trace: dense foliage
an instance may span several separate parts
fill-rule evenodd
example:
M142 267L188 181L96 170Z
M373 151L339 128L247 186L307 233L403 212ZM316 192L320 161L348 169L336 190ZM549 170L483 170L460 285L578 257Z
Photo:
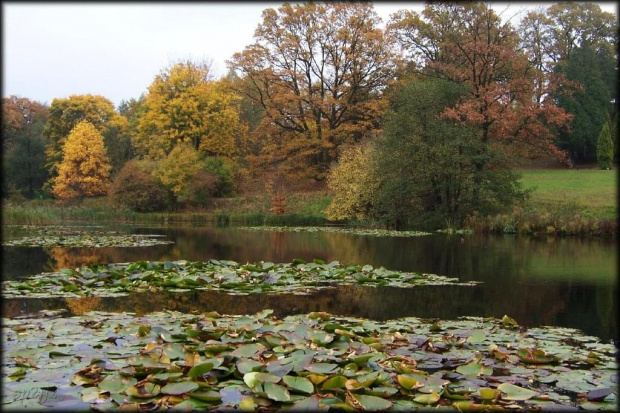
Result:
M92 124L87 121L81 121L71 130L64 143L62 160L58 168L58 174L54 181L52 192L55 196L63 200L106 195L110 185L109 177L111 168L104 147L103 137Z
M597 139L604 125L612 110L611 96L602 69L605 65L614 65L614 60L607 55L598 53L589 45L585 44L572 50L570 57L564 65L558 66L556 70L564 75L576 84L577 90L573 90L570 94L559 94L557 98L559 105L573 115L570 130L561 131L557 136L557 145L568 152L573 161L593 161L597 159Z
M45 153L46 141L42 133L48 117L49 112L48 108L41 104L25 98L19 98L15 96L11 96L2 100L2 145L3 159L2 190L4 194L15 191L21 195L31 199L42 194L42 188L48 177L47 172L44 167L46 159Z
M109 194L114 203L126 206L137 212L148 212L164 210L171 203L171 195L166 187L158 180L153 176L152 172L154 165L146 161L131 160L125 164L116 176L110 190Z
M377 121L385 106L380 93L394 71L394 58L379 24L380 20L370 3L327 3L285 4L276 10L270 8L263 11L263 21L255 32L256 42L233 56L230 66L248 80L237 89L264 110L263 122L258 132L265 137L260 153L268 166L281 162L288 168L287 172L306 175L323 180L332 161L336 159L337 149L341 144L358 142L362 137L377 129ZM298 171L299 165L307 171Z
M524 195L518 186L517 175L507 168L503 153L492 146L479 140L474 129L460 126L453 120L439 117L445 109L455 104L465 88L446 80L417 80L400 86L393 99L392 112L387 120L384 133L379 139L365 147L358 146L343 154L341 163L333 170L329 183L336 194L327 212L331 219L375 219L397 228L413 225L424 225L434 227L461 225L466 216L476 213L486 215L504 210ZM485 165L482 170L477 169L478 164Z
M127 127L127 119L117 113L112 102L103 96L93 95L73 95L67 98L54 99L49 108L49 117L44 129L43 133L47 140L46 154L47 158L47 165L52 181L57 176L60 163L62 159L65 141L72 130L82 121L88 121L103 137L107 156L114 171L118 170L128 159L130 155L129 143L125 131Z
M177 144L184 143L191 145L195 150L202 151L210 155L231 157L236 156L235 137L238 132L239 115L235 104L236 100L235 95L225 90L221 84L211 79L209 64L199 64L189 61L174 64L155 77L144 100L144 110L137 123L137 133L132 137L134 146L140 156L147 156L154 159L162 159L172 151Z
M612 141L610 128L611 128L609 118L605 124L604 124L600 134L599 134L597 142L597 158L598 164L601 169L611 169L614 151L613 141Z
M616 139L617 111L617 23L614 14L604 13L596 3L562 2L528 12L518 23L483 2L430 2L421 13L403 9L392 15L384 29L371 3L292 3L265 9L252 43L231 57L226 76L216 79L209 61L173 61L153 79L143 95L121 102L117 109L104 96L78 95L54 99L49 107L17 96L3 99L3 197L47 197L57 181L66 139L79 122L88 121L102 137L111 179L115 180L112 198L140 211L190 207L199 210L213 204L213 198L264 190L272 199L271 214L286 214L288 191L322 188L329 181L335 201L326 213L333 219L371 220L396 227L425 223L430 226L458 225L466 215L496 213L521 197L510 168L528 158L554 159L571 163L597 160L597 141L607 117L612 119L612 141ZM156 162L143 173L132 166L114 179L130 160ZM429 98L422 107L406 94ZM102 196L104 189L79 195ZM161 185L174 196L167 202ZM617 159L618 142L612 145Z

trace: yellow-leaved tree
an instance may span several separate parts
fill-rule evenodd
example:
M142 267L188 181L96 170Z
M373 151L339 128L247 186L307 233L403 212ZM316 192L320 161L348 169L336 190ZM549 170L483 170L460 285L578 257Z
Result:
M58 175L54 180L54 185L52 191L53 195L61 199L79 199L107 194L110 184L110 173L111 167L104 146L104 138L90 122L81 120L73 129L66 138L63 150L63 157L58 169Z
M165 186L172 192L177 201L185 201L188 195L187 192L192 179L201 168L202 166L199 152L190 145L185 142L174 147L167 157L158 162L157 168L154 172L154 176Z
M137 121L137 134L131 138L139 156L152 158L156 160L165 158L177 144L186 143L209 156L217 156L232 159L237 151L235 140L240 131L238 96L227 90L223 82L212 81L209 72L209 65L189 61L174 64L160 73L149 87L144 103L144 110Z
M373 206L373 202L380 184L380 180L374 167L374 149L371 141L365 141L356 145L352 145L343 150L338 162L332 169L328 178L328 187L334 192L334 197L331 203L325 211L328 219L332 220L353 219L361 220L369 218L369 214Z
M43 134L47 141L46 156L46 163L50 176L50 181L52 185L58 173L58 168L61 162L66 139L71 131L82 121L88 121L103 136L108 158L114 171L118 171L131 156L131 150L128 132L129 124L127 118L121 115L115 110L114 105L109 99L98 95L72 95L67 98L54 98L50 106L48 119L43 131Z

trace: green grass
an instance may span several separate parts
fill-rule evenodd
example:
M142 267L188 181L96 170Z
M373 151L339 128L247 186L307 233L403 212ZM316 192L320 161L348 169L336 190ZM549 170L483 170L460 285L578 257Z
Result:
M532 170L522 171L522 182L525 188L535 188L531 197L531 203L543 207L557 207L561 205L572 205L578 208L586 208L595 216L601 218L617 218L617 193L618 177L616 171L596 170L554 169L552 170Z
M331 195L323 191L292 193L287 195L286 213L282 216L269 213L270 202L267 196L238 197L214 200L214 205L208 210L169 212L137 213L123 207L114 207L106 198L90 199L64 206L53 200L36 200L20 202L3 202L2 223L6 225L46 225L69 221L84 222L122 222L126 223L153 222L170 224L179 223L190 223L195 224L216 223L221 224L236 223L246 225L323 225L327 223L323 210L331 202Z
M617 230L617 175L615 171L558 169L522 170L522 182L525 188L533 188L530 200L507 213L488 217L476 217L468 223L472 229L495 232L510 231L529 233L548 233L557 231L567 234L615 234ZM323 191L293 192L286 194L286 215L274 215L269 212L270 197L266 194L212 200L210 207L204 210L151 213L136 213L125 208L113 207L106 198L88 199L70 206L62 206L53 200L29 201L22 203L7 202L3 204L3 224L28 224L32 225L53 224L64 221L144 223L151 222L172 224L179 223L201 224L206 223L254 225L323 225L327 223L324 211L334 196L324 189ZM361 227L373 227L372 222L362 222Z

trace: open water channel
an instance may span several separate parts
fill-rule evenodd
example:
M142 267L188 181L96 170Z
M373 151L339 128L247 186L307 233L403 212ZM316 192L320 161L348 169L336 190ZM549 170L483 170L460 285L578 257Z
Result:
M197 311L216 311L222 314L252 314L270 307L276 316L324 310L332 314L384 320L408 316L449 319L465 316L501 317L508 314L523 326L551 325L577 328L606 342L618 339L618 319L617 244L613 240L596 239L434 234L415 237L384 237L324 232L290 232L254 231L233 227L150 227L144 226L95 228L138 234L160 234L175 243L163 245L119 248L3 247L2 275L4 280L16 280L44 272L99 263L116 263L143 260L158 261L226 259L242 263L259 261L286 262L299 258L309 261L316 258L329 262L336 260L344 264L365 264L400 271L430 273L458 278L462 281L482 281L476 286L443 285L408 288L348 286L320 291L309 295L275 294L231 295L222 292L200 291L188 293L143 293L122 297L103 297L32 299L3 299L3 316L11 318L46 310L66 309L70 315L79 315L92 310L117 312L130 311L141 315L164 309L186 312ZM24 234L18 229L5 229L3 239L17 238Z

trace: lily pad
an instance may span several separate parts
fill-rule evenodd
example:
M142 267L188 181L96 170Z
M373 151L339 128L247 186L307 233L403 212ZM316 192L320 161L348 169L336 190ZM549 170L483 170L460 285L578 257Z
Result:
M364 284L372 283L402 288L409 288L421 285L456 285L473 286L479 283L472 281L460 282L456 279L433 274L423 274L393 271L369 266L309 263L295 262L270 265L269 278L252 276L245 268L249 265L260 267L262 263L242 265L231 261L211 260L207 262L174 261L162 262L139 261L131 263L109 264L97 264L74 269L65 268L57 272L38 274L23 280L8 280L2 282L3 296L28 298L98 296L118 296L136 292L216 290L246 294L255 293L304 292L341 285ZM306 337L317 345L327 345L339 336L353 337L355 333L342 328L334 331L314 331ZM247 350L236 349L235 357L251 357ZM265 344L278 347L277 338ZM149 335L149 327L144 327L141 334ZM254 348L260 344L253 343ZM276 277L278 282L272 282Z
M200 387L196 383L188 381L179 382L169 383L161 388L161 392L165 394L178 395L188 393L198 389Z
M377 411L389 409L392 405L392 402L379 397L366 395L353 395L352 397L356 399L364 410L373 411Z
M314 385L307 379L303 377L297 377L288 375L283 377L283 381L286 386L291 389L302 393L309 394L313 393L314 389Z
M498 390L502 391L503 395L501 397L507 400L528 400L534 397L538 394L537 392L514 385L510 383L503 383L498 386Z

